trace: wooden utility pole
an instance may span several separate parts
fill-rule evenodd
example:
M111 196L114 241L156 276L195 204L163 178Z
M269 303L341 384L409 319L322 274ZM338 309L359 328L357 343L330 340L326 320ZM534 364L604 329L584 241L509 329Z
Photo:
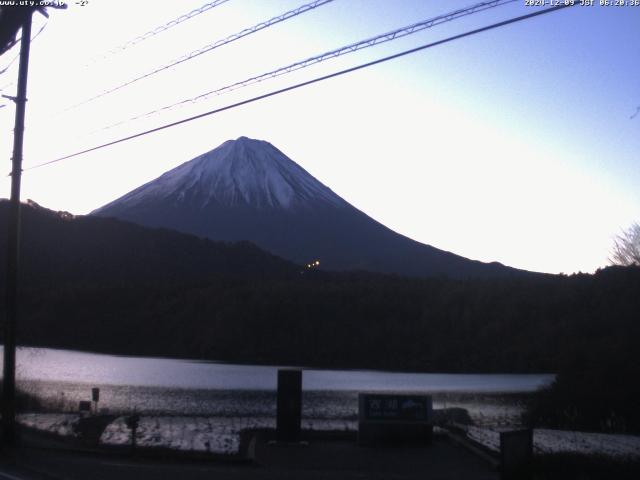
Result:
M19 69L17 95L14 99L16 106L11 182L11 194L8 219L7 266L6 291L6 315L4 325L4 355L2 401L2 445L9 448L16 444L15 402L16 332L18 285L18 271L20 224L20 193L23 155L23 144L27 83L31 30L32 14L29 14L22 25Z

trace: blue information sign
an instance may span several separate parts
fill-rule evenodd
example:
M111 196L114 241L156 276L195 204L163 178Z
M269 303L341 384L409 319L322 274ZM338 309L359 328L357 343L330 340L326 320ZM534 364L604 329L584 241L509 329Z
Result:
M360 394L360 417L361 421L391 421L414 422L427 422L431 420L432 410L432 400L430 396L410 395L382 394Z

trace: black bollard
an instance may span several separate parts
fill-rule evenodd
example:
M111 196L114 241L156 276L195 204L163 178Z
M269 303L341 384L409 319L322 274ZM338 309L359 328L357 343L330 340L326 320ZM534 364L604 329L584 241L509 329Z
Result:
M526 480L532 478L532 473L531 469L533 454L533 430L529 429L504 432L500 432L501 476L502 480Z
M276 440L280 442L300 442L302 399L302 370L286 369L288 370L278 370L277 414Z

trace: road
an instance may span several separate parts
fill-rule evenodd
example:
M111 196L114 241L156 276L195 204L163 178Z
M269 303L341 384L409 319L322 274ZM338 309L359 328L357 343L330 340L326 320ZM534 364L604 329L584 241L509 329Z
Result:
M352 441L333 441L313 442L305 446L290 446L274 445L266 441L254 442L253 455L254 461L196 460L172 458L141 458L123 454L109 454L45 448L22 448L15 451L12 456L0 459L0 480L163 480L175 478L181 480L227 479L232 480L284 480L301 478L312 480L331 479L360 480L364 478L376 480L407 480L428 478L432 480L497 480L500 476L485 462L465 449L446 439L442 439L426 446L383 448L360 448Z

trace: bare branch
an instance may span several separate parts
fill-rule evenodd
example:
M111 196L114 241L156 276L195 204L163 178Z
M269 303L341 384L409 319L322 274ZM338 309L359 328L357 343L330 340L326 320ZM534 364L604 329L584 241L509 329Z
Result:
M640 224L634 223L630 228L624 231L614 239L614 245L609 260L612 265L621 265L625 266L634 265L640 265Z

